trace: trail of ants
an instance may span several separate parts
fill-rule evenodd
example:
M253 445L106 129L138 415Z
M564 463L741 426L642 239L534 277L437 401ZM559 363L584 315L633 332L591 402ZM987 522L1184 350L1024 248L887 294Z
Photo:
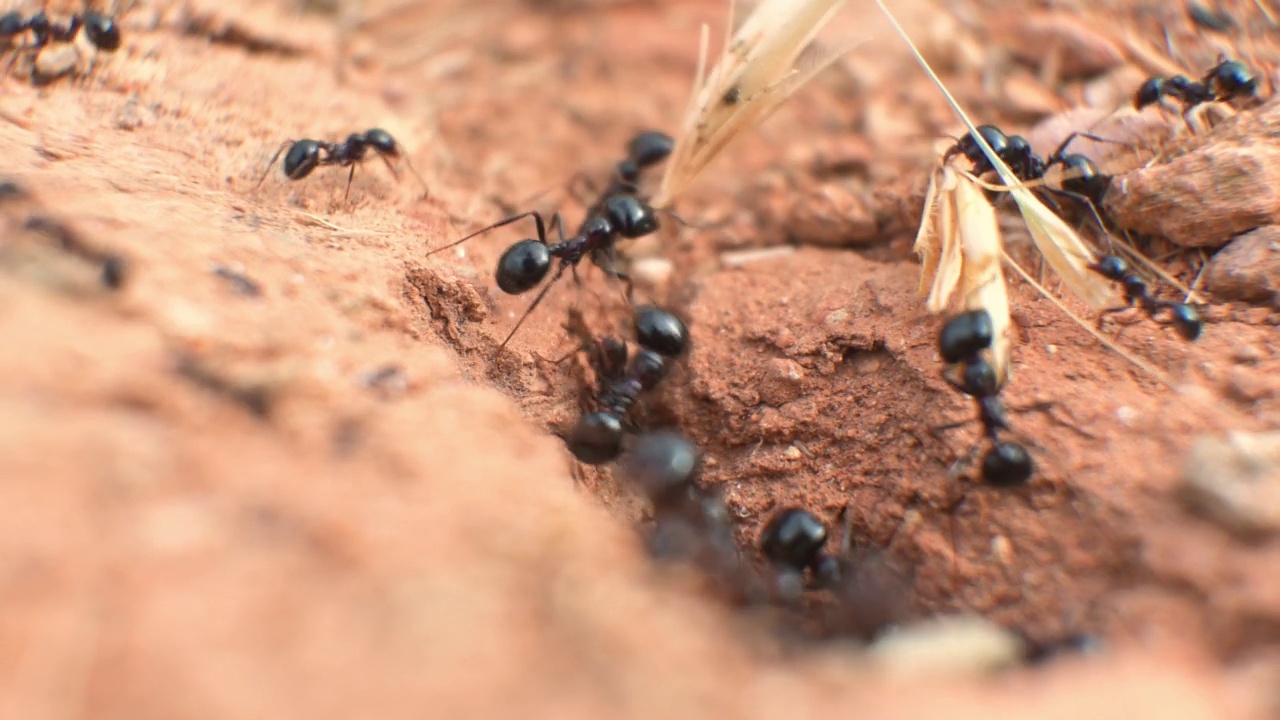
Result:
M675 145L670 137L655 130L637 134L628 145L626 157L617 164L612 180L595 202L590 205L584 219L572 237L566 238L562 216L558 211L547 222L537 210L519 213L480 229L458 240L427 252L429 256L460 245L480 235L530 217L535 221L536 238L525 238L508 247L499 258L495 274L498 286L504 293L514 295L526 293L542 284L541 289L496 350L501 353L524 322L568 269L578 282L577 267L586 256L610 278L624 282L628 303L633 297L633 282L629 276L617 269L616 243L621 239L635 239L651 234L659 228L658 212L636 193L642 172L665 160ZM547 235L552 229L558 233L558 242L550 242ZM555 272L551 274L552 260L559 260ZM543 285L550 272L552 277Z
M344 201L348 199L355 171L371 152L383 160L390 172L398 179L399 174L392 160L403 162L424 188L424 192L429 191L426 182L411 165L402 147L391 134L381 128L373 128L360 133L351 133L345 140L333 142L310 139L288 140L282 143L269 162L267 168L254 187L255 191L263 183L282 153L284 157L281 167L284 174L291 181L301 180L321 166L349 167L349 173L344 195Z
M653 306L637 307L634 313L634 331L638 347L632 355L625 341L612 337L597 340L586 337L584 344L597 384L587 401L595 409L580 418L566 440L569 450L580 463L596 465L614 461L622 451L626 435L637 431L630 412L641 395L654 390L669 373L671 362L684 353L688 344L688 330L684 323L672 313Z

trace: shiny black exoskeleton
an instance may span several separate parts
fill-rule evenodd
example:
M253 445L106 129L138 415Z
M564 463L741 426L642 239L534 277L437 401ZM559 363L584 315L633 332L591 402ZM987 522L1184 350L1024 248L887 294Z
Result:
M840 573L840 560L825 553L824 548L828 538L828 530L825 524L810 512L799 508L786 508L776 513L765 525L759 537L759 545L762 553L779 574L776 580L784 595L793 597L806 586L806 571L810 579L807 584L821 588L831 588L838 582ZM847 532L844 544L849 541Z
M361 133L352 133L342 142L331 142L308 139L286 141L273 156L267 168L255 187L260 186L281 154L285 155L281 168L288 179L296 181L306 177L319 166L337 166L350 168L344 199L348 197L356 166L364 160L370 151L381 157L394 176L399 177L392 160L404 162L426 189L426 184L408 162L399 144L386 130L374 128Z
M118 50L121 44L121 34L118 26L111 16L91 11L75 14L63 22L53 21L43 10L25 18L20 12L12 11L0 16L0 42L11 43L24 33L30 33L31 41L22 47L31 50L40 49L50 43L71 43L82 30L92 45L101 51L112 52Z
M1045 192L1069 198L1087 206L1102 231L1106 229L1099 211L1104 196L1110 185L1111 177L1103 173L1089 157L1079 153L1067 153L1066 149L1074 139L1081 136L1100 141L1107 140L1087 133L1074 132L1067 136L1053 153L1043 158L1035 153L1029 143L1020 135L1006 136L997 126L983 125L976 129L1020 181L1027 182L1043 179L1052 166L1061 166L1063 173L1061 188L1043 187L1033 189L1056 211L1058 206ZM972 162L972 173L980 176L995 169L970 133L966 135L944 154L944 160L957 154L962 154Z
M1198 105L1212 101L1221 102L1256 97L1257 79L1244 64L1237 61L1220 58L1219 62L1199 81L1193 81L1185 75L1176 75L1168 78L1152 77L1145 81L1134 96L1135 109L1139 109L1159 103L1165 96L1179 100L1183 104L1184 112Z
M1193 304L1161 300L1151 295L1144 280L1131 270L1127 262L1118 256L1105 256L1096 263L1090 266L1091 270L1114 282L1121 284L1125 292L1126 306L1113 310L1120 310L1136 306L1141 307L1150 318L1157 319L1161 312L1167 311L1171 322L1182 336L1189 341L1196 341L1203 331L1203 321L1198 310Z
M648 549L656 559L691 561L708 574L729 601L744 604L767 601L767 593L750 567L743 559L735 541L732 518L726 505L715 491L701 487L697 481L702 453L689 439L677 432L664 430L639 435L619 462L618 477L647 497L653 508L653 525L647 539Z
M625 343L613 338L606 338L591 350L591 363L597 375L598 385L594 400L596 410L585 415L580 419L567 440L567 446L576 459L586 464L602 464L616 459L621 453L625 436L629 429L628 417L631 409L642 393L654 389L669 371L669 361L681 355L685 350L688 338L687 327L675 315L651 306L642 306L635 311L635 328L639 347L628 363L628 350Z
M585 218L572 238L566 238L562 217L557 211L547 223L539 212L531 211L512 216L476 231L454 242L428 252L428 256L457 246L477 236L529 217L534 219L537 238L527 238L512 245L500 256L494 277L500 290L508 294L523 294L542 284L551 270L553 260L559 260L558 267L497 349L501 352L527 317L531 314L566 270L574 270L586 256L608 276L624 282L628 299L632 296L632 278L617 269L616 244L619 239L635 239L655 232L659 227L656 210L636 194L640 172L660 162L670 154L673 143L668 135L652 131L638 134L628 145L628 156L619 163L612 182L589 207ZM557 230L559 242L549 242L549 229Z
M982 478L988 483L999 486L1013 486L1025 483L1034 471L1033 461L1024 447L1017 443L999 439L1000 432L1010 430L1007 410L999 398L1001 387L994 369L981 353L991 346L993 340L992 321L986 310L975 310L959 314L945 324L939 334L939 351L947 365L959 365L959 378L943 375L960 392L975 398L985 435L990 445L982 459Z

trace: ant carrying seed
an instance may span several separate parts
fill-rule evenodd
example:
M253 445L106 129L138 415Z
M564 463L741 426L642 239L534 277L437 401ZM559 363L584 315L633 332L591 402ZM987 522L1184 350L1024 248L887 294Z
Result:
M994 125L977 126L978 133L1021 182L1031 182L1045 179L1049 169L1056 165L1062 168L1061 187L1044 186L1033 188L1037 195L1061 216L1061 209L1049 194L1068 198L1087 208L1103 233L1108 232L1099 210L1111 182L1111 176L1103 173L1089 157L1080 153L1066 153L1067 148L1078 136L1101 142L1116 142L1092 134L1076 131L1068 135L1050 155L1042 158L1035 153L1029 143L1020 135L1009 136ZM943 156L944 161L956 155L962 155L972 163L971 172L976 176L981 176L995 169L970 132L957 141Z
M371 151L383 160L387 167L398 180L399 174L391 160L403 161L427 191L426 183L409 162L401 145L386 131L376 127L361 133L352 133L342 142L330 142L307 139L285 141L269 161L267 169L254 187L255 191L270 173L271 168L282 153L286 153L281 167L287 178L295 181L305 178L319 166L337 166L350 168L344 199L348 198L356 167L365 159L367 152Z
M15 54L5 68L6 75L21 52L34 54L52 43L72 43L82 31L90 44L100 51L113 52L121 47L121 35L118 24L111 15L88 10L86 4L86 9L61 22L51 19L43 9L26 18L17 10L0 15L0 43L11 45L24 34L30 34L30 41L16 48Z
M670 313L651 306L642 306L635 311L635 334L640 348L628 362L628 349L626 343L615 338L605 338L589 349L592 365L599 381L593 403L598 409L581 417L567 440L567 445L576 459L587 464L602 464L616 459L621 452L624 438L630 424L628 418L630 411L642 392L653 390L669 371L668 362L683 353L688 343L688 331L683 322Z
M1221 57L1216 65L1208 71L1200 81L1193 81L1184 75L1176 75L1168 78L1152 77L1145 81L1134 96L1134 107L1139 110L1158 103L1165 97L1172 97L1182 102L1184 114L1198 105L1210 102L1228 102L1235 99L1256 98L1257 80L1243 63Z
M944 373L944 377L954 388L976 400L984 433L991 446L982 458L982 477L987 483L1003 487L1021 485L1028 481L1034 470L1033 460L1025 448L1016 442L999 440L999 432L1011 430L1006 408L999 399L1000 385L994 367L983 357L982 352L991 346L994 336L994 328L989 312L979 309L958 314L944 325L939 336L939 353L948 365L959 365L959 379Z
M1091 270L1106 278L1123 286L1127 303L1124 307L1111 309L1106 312L1114 312L1137 306L1141 307L1151 319L1155 320L1162 310L1169 311L1170 320L1181 335L1188 341L1196 341L1203 331L1203 322L1198 309L1193 304L1161 300L1151 295L1145 282L1136 273L1132 272L1124 259L1116 256L1107 256L1089 266Z
M454 242L427 252L429 256L457 246L485 233L529 217L534 218L537 237L522 240L512 245L500 256L495 274L499 289L506 294L523 294L543 283L551 269L553 259L559 259L558 268L517 321L497 350L500 354L519 328L568 269L578 281L577 267L586 256L609 277L624 282L629 303L633 294L633 283L630 277L617 269L616 243L620 239L636 239L655 232L659 226L656 213L669 211L655 209L633 192L641 170L662 161L670 152L669 137L659 133L641 133L629 143L628 157L619 163L614 180L599 199L591 205L586 217L572 238L566 238L561 213L555 213L548 224L537 211L520 213L478 230ZM559 242L549 243L548 232L551 228L558 232Z

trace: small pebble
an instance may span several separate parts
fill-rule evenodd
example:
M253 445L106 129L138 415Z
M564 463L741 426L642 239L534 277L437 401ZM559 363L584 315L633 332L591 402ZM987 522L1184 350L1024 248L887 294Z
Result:
M1258 433L1233 432L1223 437L1202 436L1192 446L1179 488L1183 500L1193 509L1202 513L1229 531L1247 539L1273 533L1280 528L1280 432Z
M79 62L79 52L75 45L67 43L46 46L39 52L34 64L34 71L37 78L43 81L53 80L70 72Z

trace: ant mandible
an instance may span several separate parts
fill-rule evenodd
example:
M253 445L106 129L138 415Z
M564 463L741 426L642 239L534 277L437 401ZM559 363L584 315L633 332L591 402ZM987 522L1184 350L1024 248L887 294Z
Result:
M1134 96L1134 107L1140 110L1147 106L1159 103L1163 97L1172 97L1183 102L1185 112L1198 105L1212 101L1227 102L1234 99L1256 97L1257 80L1243 63L1220 56L1218 63L1199 81L1191 81L1186 75L1177 75L1167 78L1153 77L1145 81Z
M1198 339L1203 329L1203 321L1198 310L1193 304L1160 300L1149 293L1147 285L1136 273L1132 272L1124 259L1117 256L1105 256L1096 263L1090 265L1090 269L1109 280L1119 283L1124 287L1126 302L1125 307L1113 309L1116 311L1139 305L1153 321L1161 310L1169 310L1172 322L1180 334L1188 341L1194 341Z
M569 268L577 279L577 267L587 255L607 276L625 282L628 302L634 293L631 277L615 268L616 242L620 239L637 239L658 230L657 210L634 193L641 170L653 166L670 154L669 136L651 131L637 135L628 145L628 157L618 164L613 182L593 205L573 237L566 239L561 213L553 214L548 224L536 210L520 213L478 230L456 241L427 252L429 256L457 246L478 236L529 217L535 220L536 238L526 238L513 244L500 256L495 274L499 289L506 294L524 294L541 284L551 270L553 258L559 260L558 268L517 321L497 350L501 353L518 329ZM557 230L559 242L551 243L548 239L548 229Z
M1004 487L1024 484L1034 472L1034 465L1030 455L1024 447L1016 442L999 440L999 432L1010 430L1007 410L999 398L1001 386L994 368L981 354L990 347L994 338L994 327L989 313L983 309L960 313L945 324L939 335L939 351L945 364L960 366L959 380L944 373L944 379L959 391L976 399L985 436L991 444L982 461L982 478L990 484Z
M318 167L332 165L350 168L344 199L348 198L356 167L364 160L368 151L372 151L379 156L398 180L399 176L392 159L403 161L427 191L426 183L409 162L400 145L391 134L381 128L373 128L361 133L352 133L342 142L330 142L307 139L285 141L272 157L266 170L254 187L255 191L270 173L272 167L281 154L285 153L282 168L287 178L296 181L304 178Z
M669 362L683 353L688 343L688 332L684 323L673 314L652 306L642 306L636 310L634 322L636 338L640 348L628 363L627 343L607 337L592 352L592 362L598 375L599 385L595 395L595 403L600 409L581 417L566 442L571 452L581 463L600 464L616 459L621 452L629 411L642 392L653 390L669 372Z

